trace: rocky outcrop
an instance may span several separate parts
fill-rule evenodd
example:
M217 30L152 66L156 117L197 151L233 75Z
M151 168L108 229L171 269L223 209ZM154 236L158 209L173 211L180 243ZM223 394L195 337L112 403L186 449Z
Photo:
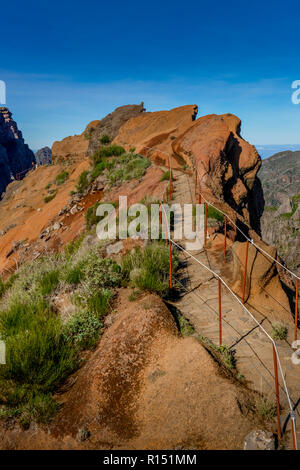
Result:
M120 128L130 119L140 115L140 114L145 112L144 104L142 101L140 105L127 105L116 108L113 112L104 117L95 127L93 131L89 133L89 138L88 155L92 155L100 146L100 140L103 135L108 135L111 141L116 137L118 133Z
M189 166L197 168L202 187L207 187L217 199L226 202L235 212L241 216L251 228L260 234L260 218L263 212L264 202L262 189L257 174L261 164L261 160L254 146L243 140L240 134L241 120L230 113L225 115L210 115L201 117L180 136L172 142L172 146L174 153L185 161Z
M12 113L5 107L1 107L0 110L0 195L4 192L8 184L15 179L22 179L31 168L35 162L35 157L33 153L25 143L22 134L18 129L16 122L12 118Z
M52 162L52 156L51 149L47 146L40 149L35 153L36 161L38 165L42 165L51 164Z
M52 146L52 158L53 162L62 161L68 160L70 162L71 160L76 161L86 157L89 144L89 140L92 133L97 125L100 121L96 120L89 123L85 129L82 134L71 136L65 138L60 141L55 141Z
M198 110L197 105L186 105L166 111L151 112L147 112L129 120L121 127L119 132L115 139L115 143L122 145L128 149L135 146L136 151L149 156L154 161L158 163L168 163L168 155L172 154L172 142L187 129L192 126L196 118ZM173 167L176 167L176 161L173 161ZM178 162L180 167L182 162Z
M128 105L117 108L111 113L106 116L101 120L95 120L88 124L82 134L67 137L60 141L55 141L52 146L52 156L53 162L68 160L69 161L75 161L92 155L101 145L100 140L103 135L108 135L111 141L115 138L121 126L129 119L136 116L145 111L143 103L139 105Z

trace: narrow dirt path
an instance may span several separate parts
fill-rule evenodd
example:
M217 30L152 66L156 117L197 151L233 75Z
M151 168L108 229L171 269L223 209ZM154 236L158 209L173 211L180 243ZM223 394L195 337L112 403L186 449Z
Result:
M263 332L226 288L222 285L222 344L234 351L237 369L250 388L262 393L275 403L273 353L271 343ZM218 317L219 313L218 294L218 282L212 274L187 255L181 251L180 256L183 266L176 277L182 288L182 295L175 305L178 309L191 323L195 329L196 334L204 336L217 345L219 341L219 328ZM286 341L281 341L277 345L282 365L293 405L297 405L300 395L300 366L294 365L291 360L292 351L290 345ZM195 258L221 276L230 285L233 273L230 252L225 264L223 253L203 250L191 252ZM196 203L192 178L178 171L174 173L174 203ZM248 309L270 334L271 331L271 322L261 313L247 305ZM288 414L287 401L282 382L280 378L280 397L282 409L282 427ZM297 428L298 440L300 442L300 410L296 409L298 424ZM187 240L183 239L180 243L184 248ZM288 430L291 424L287 424Z

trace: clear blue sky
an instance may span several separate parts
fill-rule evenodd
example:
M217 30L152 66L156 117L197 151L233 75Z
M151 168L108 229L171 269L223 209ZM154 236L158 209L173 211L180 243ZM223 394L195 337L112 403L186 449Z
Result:
M148 2L134 1L95 1L87 0L79 2L64 0L48 2L16 0L1 3L0 79L5 80L7 85L7 103L31 147L35 149L71 134L80 133L91 120L100 118L118 106L143 101L149 111L167 109L185 104L199 104L199 115L228 112L237 114L243 121L243 136L253 144L300 144L300 106L291 103L291 82L300 78L299 43L299 20L300 6L298 2L289 0L279 3L268 1L202 1L152 0Z

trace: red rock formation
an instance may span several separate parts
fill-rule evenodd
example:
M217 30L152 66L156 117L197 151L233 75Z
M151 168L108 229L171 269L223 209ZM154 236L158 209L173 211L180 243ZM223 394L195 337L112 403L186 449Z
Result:
M200 178L202 187L208 188L216 199L226 202L230 207L245 219L246 223L256 231L260 231L259 221L263 208L263 199L260 182L256 176L261 164L261 160L254 146L243 140L240 134L241 120L230 113L225 115L210 115L201 117L180 136L172 142L172 148L174 152L191 166L197 168Z
M118 134L115 139L114 142L124 146L126 148L135 147L137 152L150 156L150 158L158 163L167 163L169 157L162 152L172 154L172 149L171 145L174 139L193 125L199 108L195 105L186 105L167 111L150 112L144 113L134 118L129 119L120 129ZM174 163L174 167L179 165Z
M85 157L89 146L89 138L91 134L97 125L100 121L96 120L89 123L82 134L67 137L60 141L55 141L52 146L52 160L54 161L58 159L71 159L69 158L81 159Z

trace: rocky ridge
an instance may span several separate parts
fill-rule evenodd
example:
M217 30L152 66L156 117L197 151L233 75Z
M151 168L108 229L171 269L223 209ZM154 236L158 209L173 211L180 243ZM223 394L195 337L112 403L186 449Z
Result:
M31 169L35 162L35 156L23 139L22 133L18 128L16 123L12 118L12 114L7 107L1 107L0 110L0 195L4 192L8 184L15 179L20 179L24 178L27 172Z

